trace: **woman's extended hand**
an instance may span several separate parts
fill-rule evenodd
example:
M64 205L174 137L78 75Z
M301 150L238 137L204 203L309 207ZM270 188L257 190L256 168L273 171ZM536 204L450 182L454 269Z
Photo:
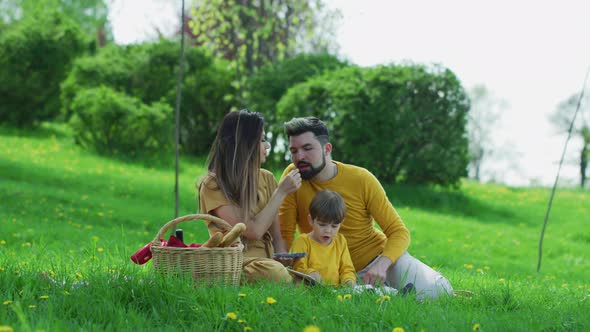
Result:
M281 181L278 186L278 190L279 190L286 194L289 194L297 190L301 186L301 182L302 180L299 171L300 170L296 168L287 173L286 175Z

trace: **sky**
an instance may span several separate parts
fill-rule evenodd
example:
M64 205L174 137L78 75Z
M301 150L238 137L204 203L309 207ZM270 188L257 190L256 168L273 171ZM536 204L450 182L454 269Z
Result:
M424 0L326 0L327 6L340 9L342 16L337 26L336 34L340 56L360 66L408 62L419 64L439 64L453 71L467 91L476 85L484 85L493 97L506 103L492 131L492 145L497 153L482 164L483 178L515 186L540 185L550 186L554 183L560 158L566 142L566 135L558 133L548 118L559 103L584 88L584 78L590 66L590 20L586 17L590 11L590 1L584 0L537 1L525 0L514 1L502 0L487 1L463 0L428 1ZM111 16L115 41L122 44L148 40L155 35L156 27L166 35L178 28L180 1L160 0L114 0ZM576 184L579 180L576 156L581 143L573 139L568 144L565 161L560 174L560 185Z

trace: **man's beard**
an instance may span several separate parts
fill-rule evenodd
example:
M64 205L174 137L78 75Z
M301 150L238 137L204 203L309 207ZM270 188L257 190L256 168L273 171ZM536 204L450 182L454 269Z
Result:
M326 164L325 154L323 152L322 154L322 165L321 163L318 167L314 167L309 163L304 161L300 161L297 165L297 166L300 170L300 175L303 180L309 180L313 178L314 177L325 168ZM310 168L306 170L301 170L300 166L304 166L302 165L311 167Z

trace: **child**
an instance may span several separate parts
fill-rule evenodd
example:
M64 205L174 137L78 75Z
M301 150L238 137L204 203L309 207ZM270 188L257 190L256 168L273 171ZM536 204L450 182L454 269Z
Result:
M341 196L336 192L328 190L322 190L315 195L310 205L310 213L308 217L312 226L312 232L299 235L294 242L290 252L305 252L306 256L295 261L293 269L299 272L304 273L312 277L317 281L326 284L336 286L344 285L352 287L356 286L356 274L344 236L338 232L346 212L346 206Z

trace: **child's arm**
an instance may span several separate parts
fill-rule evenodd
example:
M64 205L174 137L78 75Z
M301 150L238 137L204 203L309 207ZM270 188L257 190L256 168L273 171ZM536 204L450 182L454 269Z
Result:
M309 253L310 249L309 238L304 235L299 235L295 240L291 248L291 252L304 253L308 254L306 256L296 260L293 265L293 269L299 272L310 275L314 272L319 275L314 269L309 266Z

